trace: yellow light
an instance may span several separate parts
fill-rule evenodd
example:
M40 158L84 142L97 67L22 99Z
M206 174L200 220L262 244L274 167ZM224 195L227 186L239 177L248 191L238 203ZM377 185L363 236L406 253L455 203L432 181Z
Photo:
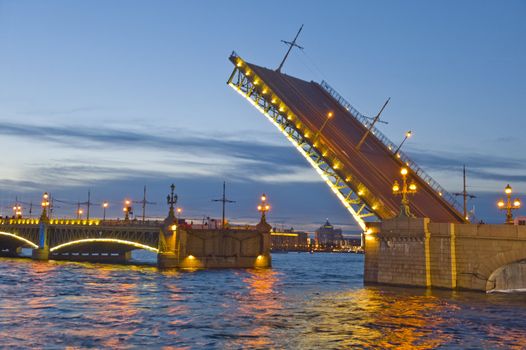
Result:
M266 195L263 194L261 197L261 201L264 201L262 202L266 201L267 197L266 199Z
M259 260L263 259L263 256L262 255L258 255L257 258L257 260Z
M267 89L263 89L262 94L265 94L269 91Z
M332 112L329 112L327 115L328 118L332 118L333 114Z
M396 154L397 158L401 158L401 157L400 153L398 153Z
M274 97L271 101L271 103L275 104L277 101Z
M0 235L8 236L19 240L24 242L29 245L33 248L38 248L38 245L37 245L30 241L24 238L11 233L5 232L1 232L0 230Z
M260 205L257 206L258 211L261 211L262 210L262 206Z
M123 209L123 212L127 212L127 208L125 206Z
M126 205L130 205L130 201L128 200L126 200L125 203Z
M521 205L521 203L519 199L515 199L515 202L514 200L513 204L515 207L520 207Z
M407 131L405 135L408 139L409 138L412 136L412 131Z
M400 173L403 175L407 175L408 172L407 167L406 169L405 167L401 169Z
M357 194L359 195L357 196L361 196L365 193L361 190L360 191L359 190Z
M246 70L245 74L246 76L250 76L250 73L252 73L248 70Z
M49 196L47 192L46 191L43 195L43 197L46 201L49 197Z
M280 112L284 112L282 111L286 110L282 107L280 107L279 110Z
M109 204L108 202L104 202L103 205L104 208L106 208L110 205Z
M237 67L241 67L242 66L242 62L240 61L239 62L238 60Z
M505 204L503 200L502 199L497 202L498 207L504 207L504 203Z
M392 188L393 192L398 192L400 189L399 185L397 181L396 180Z
M414 191L416 191L416 187L417 188L415 183L414 182L410 182L412 183L409 185L409 190Z
M176 226L175 224L171 226L171 230L174 231L178 230L177 229L177 224Z
M180 214L182 212L182 208L177 208L177 212Z
M187 258L191 260L195 259L196 258L192 255L188 255L188 257Z
M110 238L90 238L84 239L69 242L50 248L50 252L52 252L63 248L69 246L86 243L114 243L127 245L135 247L139 249L143 249L157 253L158 253L158 249L140 243L123 240Z
M512 193L512 189L510 185L508 184L505 189L505 193L507 194L511 194Z
M266 211L270 210L270 206L268 205L266 205L265 208L265 210L268 210Z
M277 232L273 232L272 231L271 236L284 236L293 237L297 237L300 235L296 233L287 233Z

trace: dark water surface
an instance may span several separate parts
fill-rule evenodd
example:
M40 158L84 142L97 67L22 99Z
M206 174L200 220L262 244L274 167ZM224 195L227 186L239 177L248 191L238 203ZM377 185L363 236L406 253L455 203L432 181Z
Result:
M491 294L413 289L364 287L362 281L363 256L351 254L322 254L291 253L273 255L274 268L270 270L236 270L160 271L150 266L126 266L63 262L37 262L27 259L0 259L0 348L91 348L183 348L194 349L217 348L291 348L295 349L400 348L526 348L526 294Z

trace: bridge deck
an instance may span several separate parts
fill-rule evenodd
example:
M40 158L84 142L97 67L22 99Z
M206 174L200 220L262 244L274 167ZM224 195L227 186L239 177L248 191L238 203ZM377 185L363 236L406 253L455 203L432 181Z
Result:
M328 112L332 112L333 116L319 135L317 141L327 146L343 165L343 171L356 177L382 202L382 208L376 212L380 219L387 219L396 216L400 209L400 198L396 198L392 193L392 185L395 179L400 182L400 168L404 165L402 161L396 158L390 150L371 133L359 151L354 148L366 131L366 127L356 119L318 84L314 82L309 82L252 64L246 63L263 81L310 130L318 132L326 120ZM462 215L426 182L409 170L410 178L414 179L419 189L418 193L411 199L411 208L414 214L421 217L427 217L436 222L464 222Z

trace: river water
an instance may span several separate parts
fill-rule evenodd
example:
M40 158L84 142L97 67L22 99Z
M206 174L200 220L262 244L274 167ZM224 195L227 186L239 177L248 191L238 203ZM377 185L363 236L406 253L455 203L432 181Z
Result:
M364 287L362 280L363 255L290 253L273 255L274 268L266 270L232 270L160 271L151 266L126 266L65 262L36 262L29 259L0 258L0 348L160 348L203 349L280 348L303 349L394 348L504 348L526 348L526 294L492 294L397 288Z

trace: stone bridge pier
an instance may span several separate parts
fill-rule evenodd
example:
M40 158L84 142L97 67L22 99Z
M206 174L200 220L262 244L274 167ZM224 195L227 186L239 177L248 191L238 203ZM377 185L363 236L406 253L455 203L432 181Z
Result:
M376 283L397 285L490 291L526 289L526 226L507 225L435 223L426 218L414 218L401 217L369 225L365 236L365 261L364 282L369 283Z

